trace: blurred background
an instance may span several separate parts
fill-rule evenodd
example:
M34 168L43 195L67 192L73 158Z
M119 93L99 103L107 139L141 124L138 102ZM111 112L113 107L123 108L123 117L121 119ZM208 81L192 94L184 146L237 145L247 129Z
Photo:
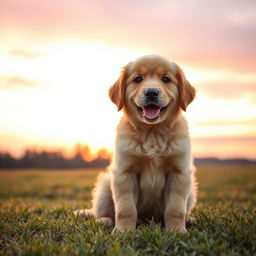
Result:
M36 167L35 162L41 160L41 167L47 167L51 161L50 167L86 167L85 162L100 161L95 164L99 167L105 166L112 151L115 133L115 127L121 115L108 98L108 89L116 80L122 67L139 56L147 54L158 54L176 62L181 66L190 82L197 90L197 96L185 114L190 124L193 153L196 158L233 158L256 160L256 17L256 2L248 0L221 1L217 0L187 0L183 1L155 0L145 1L89 0L2 0L0 4L0 163L3 167Z

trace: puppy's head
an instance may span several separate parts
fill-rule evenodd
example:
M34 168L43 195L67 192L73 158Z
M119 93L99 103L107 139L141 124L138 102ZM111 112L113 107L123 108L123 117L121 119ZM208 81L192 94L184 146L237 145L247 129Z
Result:
M124 67L119 78L110 89L109 94L110 98L117 106L120 111L123 107L125 112L134 120L149 124L156 124L170 119L181 109L186 111L187 105L191 103L195 96L195 90L186 79L182 71L176 64L158 56L153 56L151 55L142 57Z

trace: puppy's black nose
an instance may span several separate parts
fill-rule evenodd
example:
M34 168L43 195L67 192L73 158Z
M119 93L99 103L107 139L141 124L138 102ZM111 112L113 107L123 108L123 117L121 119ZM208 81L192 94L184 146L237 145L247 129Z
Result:
M145 96L150 100L155 100L159 94L159 90L154 88L148 88L150 89L146 89L144 92Z

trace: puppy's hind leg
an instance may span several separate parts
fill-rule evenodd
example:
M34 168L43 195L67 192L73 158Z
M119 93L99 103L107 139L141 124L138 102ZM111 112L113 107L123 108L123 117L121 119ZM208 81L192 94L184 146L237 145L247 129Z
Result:
M110 180L110 176L109 172L102 172L98 177L98 179L95 188L93 192L93 210L96 220L105 224L108 226L113 226L114 224L114 220L115 214L114 209L114 205L111 188Z
M93 216L96 220L97 221L105 224L108 226L113 226L114 224L114 215L115 217L114 209L114 205L113 201L112 196L109 173L108 172L104 172L99 174L95 187L92 193L92 197L93 197L92 201L93 207L90 209L83 209L75 211L74 214L79 214L87 216Z

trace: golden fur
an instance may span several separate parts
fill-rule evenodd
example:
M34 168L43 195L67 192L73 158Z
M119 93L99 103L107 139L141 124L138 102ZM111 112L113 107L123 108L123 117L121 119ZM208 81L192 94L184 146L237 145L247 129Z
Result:
M93 207L89 210L79 210L75 213L92 215L98 220L110 225L115 224L115 230L122 232L135 229L138 220L144 220L153 218L164 223L166 230L186 232L186 221L192 208L195 204L197 193L190 147L190 141L187 123L182 113L195 97L195 90L186 79L182 71L176 64L158 56L151 55L142 57L124 67L119 78L110 89L109 94L110 98L117 106L118 110L123 110L124 114L117 128L116 141L112 162L107 171L100 174L93 193ZM151 114L145 110L145 103L148 98L144 94L153 88L157 90L157 95L150 98L157 98L157 110L150 110ZM158 112L158 116L152 120L152 111Z

